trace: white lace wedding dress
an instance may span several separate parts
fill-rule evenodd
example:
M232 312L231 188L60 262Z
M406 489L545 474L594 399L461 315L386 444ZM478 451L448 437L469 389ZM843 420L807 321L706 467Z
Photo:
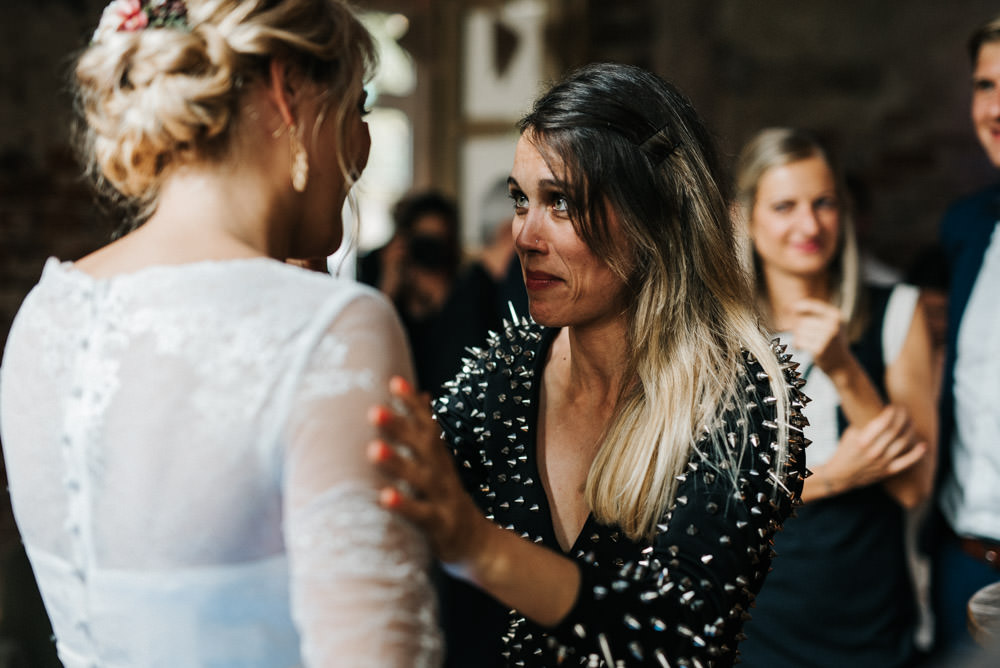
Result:
M108 279L97 279L50 259L40 281L23 304L10 333L0 377L0 425L15 515L52 622L61 661L67 666L149 667L438 666L441 649L425 544L414 527L377 507L375 477L363 451L374 434L365 417L370 405L387 401L387 377L410 366L403 335L388 303L369 289L264 258L157 267Z

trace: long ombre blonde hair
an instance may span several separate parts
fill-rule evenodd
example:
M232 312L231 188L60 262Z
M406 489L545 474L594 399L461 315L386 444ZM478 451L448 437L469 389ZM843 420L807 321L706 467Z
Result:
M618 64L594 64L576 71L539 98L519 128L562 173L556 175L568 184L571 217L581 237L627 284L631 296L627 316L627 381L588 476L585 495L596 520L620 526L629 538L649 540L676 495L678 480L702 436L707 435L720 469L735 485L741 451L727 447L720 422L727 407L745 415L745 402L737 400L745 385L743 350L752 353L769 376L777 407L781 462L785 457L789 403L783 375L769 342L760 329L750 281L741 263L712 139L687 99L668 82L642 69ZM619 220L628 243L615 246L609 232L608 207Z
M762 129L750 139L741 151L737 161L736 172L735 214L742 239L742 257L754 280L754 289L762 312L769 318L770 308L763 272L762 261L748 235L760 181L770 169L818 156L827 166L833 175L837 199L840 204L839 229L836 250L828 268L828 284L833 304L839 307L849 340L856 341L861 337L867 323L867 311L862 288L859 251L856 237L852 206L843 177L829 151L815 135L803 129L784 127Z

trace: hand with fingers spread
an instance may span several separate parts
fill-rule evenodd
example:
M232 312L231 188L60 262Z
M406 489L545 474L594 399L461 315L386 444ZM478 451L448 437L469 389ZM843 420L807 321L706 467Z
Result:
M394 399L396 410L386 406L374 406L368 418L379 431L381 438L371 443L368 449L369 458L392 482L380 492L380 501L383 506L403 515L423 529L440 561L460 571L467 570L476 559L477 548L483 545L482 535L491 525L465 491L455 470L453 459L441 437L441 429L431 415L428 396L416 393L403 378L395 377L390 381L390 391Z
M862 427L849 426L843 433L836 451L826 463L813 468L814 477L823 482L827 495L839 493L878 482L904 471L918 463L927 451L927 444L919 439L909 415L905 409L896 405L888 405L875 418Z

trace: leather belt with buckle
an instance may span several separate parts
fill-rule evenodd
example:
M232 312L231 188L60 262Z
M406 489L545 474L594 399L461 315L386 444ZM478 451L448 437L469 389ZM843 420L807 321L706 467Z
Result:
M959 541L962 548L965 553L977 560L986 563L994 569L1000 571L1000 544L993 543L976 538L966 537L960 537Z

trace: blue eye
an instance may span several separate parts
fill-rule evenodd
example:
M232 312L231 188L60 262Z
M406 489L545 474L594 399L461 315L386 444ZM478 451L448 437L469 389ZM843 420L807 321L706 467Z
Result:
M512 192L508 194L512 202L513 206L515 210L527 208L528 204L528 200L526 196L522 193L518 192Z
M570 207L566 198L561 196L557 196L554 200L553 206L553 210L561 212L568 212Z

